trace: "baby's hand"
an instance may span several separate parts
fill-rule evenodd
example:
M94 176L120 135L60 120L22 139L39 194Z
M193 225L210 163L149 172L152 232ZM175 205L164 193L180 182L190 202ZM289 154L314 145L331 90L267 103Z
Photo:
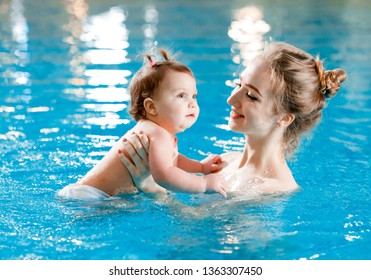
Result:
M226 198L227 196L227 194L225 190L225 182L224 177L220 174L210 174L206 176L205 175L206 185L206 193L218 193L222 195L222 196Z
M201 161L202 167L202 173L205 174L213 173L218 171L222 169L222 160L221 156L217 155L211 155Z

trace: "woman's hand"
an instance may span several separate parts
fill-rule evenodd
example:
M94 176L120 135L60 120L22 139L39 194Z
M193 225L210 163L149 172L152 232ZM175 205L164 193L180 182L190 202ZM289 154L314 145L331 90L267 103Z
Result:
M129 139L124 138L122 144L123 142L123 149L118 149L118 155L121 161L126 167L130 173L131 176L134 183L139 189L142 184L150 175L148 160L149 140L146 134L145 135L142 131L137 134L134 132L127 138Z
M211 155L201 161L202 167L202 172L203 174L207 174L217 172L221 170L222 168L222 157L219 155Z

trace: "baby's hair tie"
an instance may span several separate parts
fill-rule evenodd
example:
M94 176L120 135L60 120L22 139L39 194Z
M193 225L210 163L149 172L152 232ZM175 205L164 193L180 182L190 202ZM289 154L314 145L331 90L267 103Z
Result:
M156 63L153 61L152 56L153 55L147 54L145 56L147 59L151 67L154 67Z

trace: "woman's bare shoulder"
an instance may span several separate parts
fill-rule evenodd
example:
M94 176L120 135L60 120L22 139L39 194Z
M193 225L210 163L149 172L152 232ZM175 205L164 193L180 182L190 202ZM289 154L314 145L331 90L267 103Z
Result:
M267 194L271 194L288 193L293 192L299 190L299 186L297 185L295 181L285 181L274 179L268 179L264 178L264 182L259 188L262 193Z
M226 152L228 153L224 153L220 155L222 157L223 161L231 162L232 161L236 159L240 156L241 156L241 153L239 152Z

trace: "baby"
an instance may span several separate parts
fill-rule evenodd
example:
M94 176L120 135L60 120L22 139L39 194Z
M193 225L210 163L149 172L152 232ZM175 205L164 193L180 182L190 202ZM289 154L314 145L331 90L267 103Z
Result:
M150 174L146 184L138 187L145 192L166 192L165 188L175 192L198 193L219 193L224 196L227 196L223 187L224 181L223 176L216 174L209 174L220 170L222 161L220 156L214 155L200 161L192 160L178 153L176 134L192 126L198 118L199 112L197 97L196 81L192 72L188 67L170 58L166 51L161 49L162 61L155 62L151 55L146 55L147 62L134 76L130 84L131 104L130 113L138 123L120 139L97 165L75 184L67 186L58 192L59 197L80 199L89 198L106 198L124 193L135 193L137 189L127 169L121 162L117 154L125 152L123 142L133 135L145 133L150 141L148 155ZM206 176L200 176L190 173L202 173Z

